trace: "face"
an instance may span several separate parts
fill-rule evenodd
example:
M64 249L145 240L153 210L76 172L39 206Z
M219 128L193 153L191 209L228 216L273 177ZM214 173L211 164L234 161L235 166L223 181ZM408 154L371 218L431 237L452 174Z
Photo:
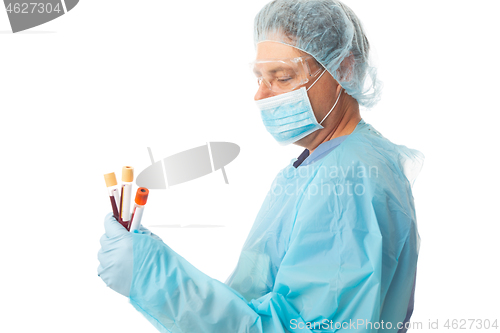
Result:
M340 86L327 71L321 77L307 93L317 120L319 123L329 111L334 104L340 90ZM297 49L291 46L276 42L270 41L257 43L257 53L256 60L277 59L283 59L300 57L308 54ZM257 92L254 97L254 100L260 100L280 94L272 91L268 88L266 84L262 83L258 88ZM312 59L310 57L308 64L314 74L320 68L323 72L323 68ZM307 89L312 85L319 76L319 75L314 78L310 78L308 82L295 88L294 91L303 87ZM298 141L297 144L303 146L307 143L308 139L312 139L321 130L313 133L303 139ZM332 115L330 115L322 125L324 126ZM271 72L273 69L269 69Z

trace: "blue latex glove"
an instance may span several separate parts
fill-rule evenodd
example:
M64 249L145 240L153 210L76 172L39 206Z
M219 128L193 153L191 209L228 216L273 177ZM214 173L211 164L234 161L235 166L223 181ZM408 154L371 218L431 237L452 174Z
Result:
M98 274L106 284L110 288L123 295L128 298L132 281L133 267L133 240L132 233L128 232L114 217L112 213L106 215L104 222L105 233L100 240L101 248L98 253L98 259L100 263L98 270ZM133 232L147 235L157 240L162 241L159 237L141 225L139 229Z

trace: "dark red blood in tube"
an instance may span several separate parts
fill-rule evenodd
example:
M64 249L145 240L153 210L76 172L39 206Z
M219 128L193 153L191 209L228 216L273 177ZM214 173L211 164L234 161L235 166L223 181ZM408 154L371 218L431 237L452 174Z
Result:
M115 218L123 227L129 231L130 225L129 221L122 221L119 215L118 210L115 199L113 196L110 196L110 199L113 211L113 214Z
M119 223L128 231L129 231L130 225L129 221L123 221L119 220Z
M119 221L119 214L118 209L116 205L116 202L114 196L110 196L111 205L112 205L113 214L116 220Z

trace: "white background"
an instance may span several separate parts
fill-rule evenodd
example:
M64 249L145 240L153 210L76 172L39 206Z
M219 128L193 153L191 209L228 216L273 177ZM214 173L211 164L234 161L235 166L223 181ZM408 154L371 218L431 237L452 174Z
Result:
M225 168L230 182L226 185L220 172L162 191L152 191L143 222L147 226L174 224L221 224L222 228L179 228L151 227L167 244L207 274L224 282L235 266L240 250L274 176L303 150L296 146L280 147L264 129L253 101L256 85L247 65L253 58L253 17L267 1L204 1L111 0L105 1L82 1L65 16L22 33L11 34L6 12L0 9L0 79L2 204L1 279L2 286L0 332L157 332L123 297L105 286L97 275L99 240L103 231L103 218L110 208L102 174L115 171L119 177L123 165L133 165L139 172L151 163L146 147L152 147L155 160L213 141L231 141L242 147L239 157ZM500 319L498 276L499 262L499 173L498 38L499 27L497 1L345 1L361 19L377 55L380 77L384 84L383 100L373 109L361 115L391 141L422 151L427 159L414 187L414 194L421 239L415 309L412 320L423 322L452 319Z

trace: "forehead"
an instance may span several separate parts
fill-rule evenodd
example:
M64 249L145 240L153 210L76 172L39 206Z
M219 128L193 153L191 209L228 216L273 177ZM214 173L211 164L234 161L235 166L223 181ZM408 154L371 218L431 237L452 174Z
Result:
M294 47L277 42L269 41L265 41L257 44L257 51L256 60L273 59L292 58L299 57L305 55L305 53L299 50Z

